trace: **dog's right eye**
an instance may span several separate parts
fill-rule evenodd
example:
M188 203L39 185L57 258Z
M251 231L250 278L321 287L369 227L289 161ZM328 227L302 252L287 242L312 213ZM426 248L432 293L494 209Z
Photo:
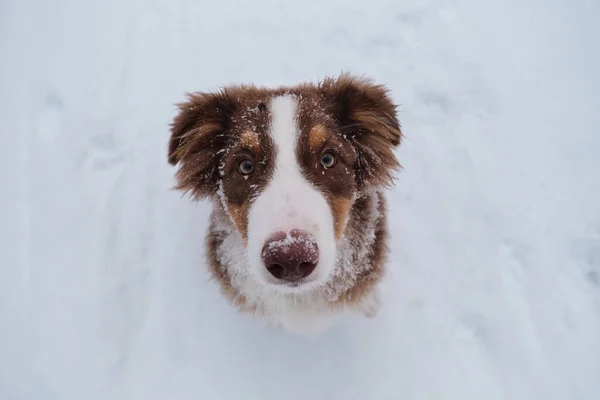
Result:
M335 155L331 152L325 152L321 157L321 163L323 167L328 169L333 167L336 163L336 159Z
M248 175L253 172L254 168L252 161L248 159L244 159L239 163L238 168L239 173L243 175Z

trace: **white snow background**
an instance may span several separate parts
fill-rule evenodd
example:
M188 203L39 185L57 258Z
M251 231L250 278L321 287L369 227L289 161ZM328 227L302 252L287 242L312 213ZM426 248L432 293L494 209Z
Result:
M327 399L485 399L600 400L600 3L582 0L419 0L321 1L63 0L1 0L0 5L0 399ZM212 90L229 83L290 84L337 74L343 70L368 75L390 87L407 137L398 153L404 168L389 196L392 242L389 278L383 286L383 309L374 321L355 319L314 340L276 332L234 312L209 281L202 259L208 208L205 203L194 204L171 189L174 169L166 164L168 126L185 91Z

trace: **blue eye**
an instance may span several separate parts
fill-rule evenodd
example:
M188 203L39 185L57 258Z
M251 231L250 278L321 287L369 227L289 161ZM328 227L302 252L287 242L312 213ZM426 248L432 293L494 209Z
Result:
M334 167L336 163L336 158L334 154L330 152L326 152L322 154L321 159L320 161L322 166L327 169Z
M239 173L243 175L248 175L253 172L254 168L253 162L248 159L244 159L239 163L238 168Z

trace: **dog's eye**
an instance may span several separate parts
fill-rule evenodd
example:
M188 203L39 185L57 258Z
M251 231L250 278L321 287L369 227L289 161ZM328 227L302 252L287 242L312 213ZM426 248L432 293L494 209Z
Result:
M239 173L243 175L248 175L253 172L254 168L253 162L248 159L244 159L239 163L238 168Z
M334 154L330 152L326 152L322 154L321 159L321 164L323 167L328 169L333 167L336 163L336 158Z

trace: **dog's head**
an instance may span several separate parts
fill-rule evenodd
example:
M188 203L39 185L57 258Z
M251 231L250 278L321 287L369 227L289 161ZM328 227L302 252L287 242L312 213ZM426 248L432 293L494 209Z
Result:
M395 108L385 88L369 80L343 75L320 83L273 89L267 89L250 86L232 86L215 93L198 93L189 95L172 124L172 134L169 146L169 163L179 166L176 177L178 189L188 192L196 199L210 197L219 201L246 248L248 273L257 281L283 291L304 291L328 280L336 264L336 243L344 237L347 222L355 200L363 192L381 188L393 182L393 172L400 166L392 151L402 137Z

